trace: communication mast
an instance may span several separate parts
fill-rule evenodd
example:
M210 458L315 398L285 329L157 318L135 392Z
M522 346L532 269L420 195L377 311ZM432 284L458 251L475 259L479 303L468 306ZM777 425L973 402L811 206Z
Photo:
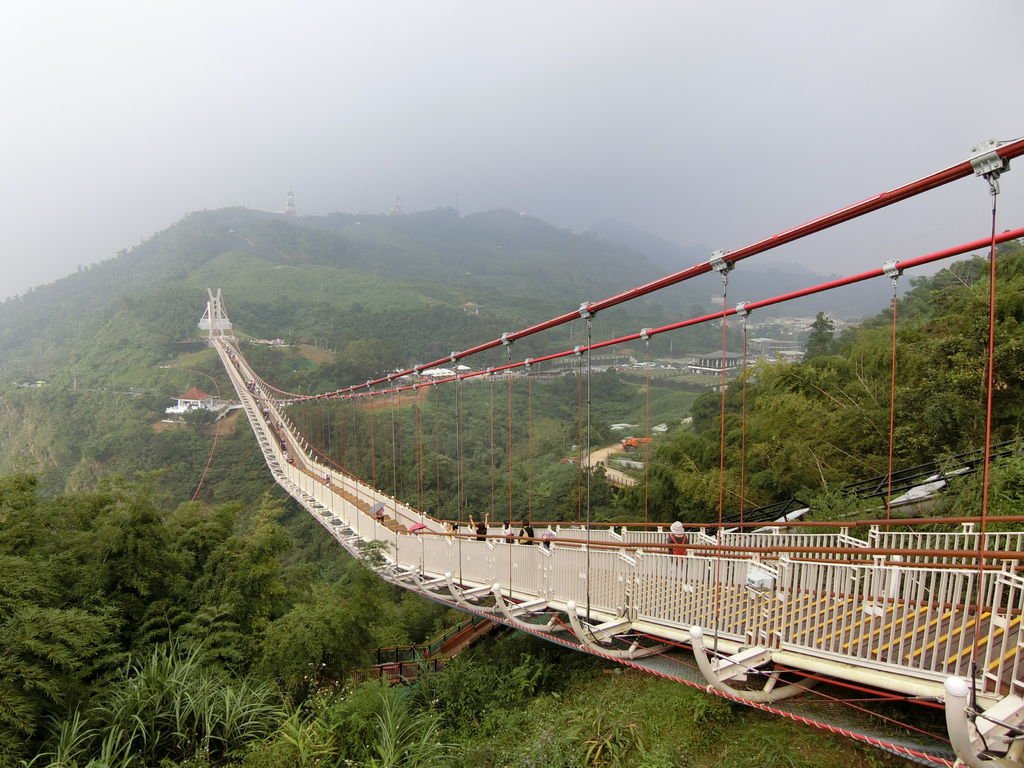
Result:
M402 206L400 197L396 195L394 199L393 205L389 211L389 215L394 216L399 216L403 214Z
M296 211L294 195L292 188L290 187L287 194L286 206L284 212L285 215L292 216L296 215L297 211Z

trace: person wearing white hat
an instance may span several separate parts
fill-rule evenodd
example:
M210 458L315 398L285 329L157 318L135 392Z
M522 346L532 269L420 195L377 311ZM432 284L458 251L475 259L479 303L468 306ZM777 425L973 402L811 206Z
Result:
M668 538L669 543L673 545L670 549L671 554L676 555L686 555L687 551L686 545L687 539L683 524L677 520L670 527L670 532Z

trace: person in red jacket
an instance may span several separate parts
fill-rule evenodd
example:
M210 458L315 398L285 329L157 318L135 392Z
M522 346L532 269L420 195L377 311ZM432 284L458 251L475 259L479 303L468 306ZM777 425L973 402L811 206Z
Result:
M671 554L683 556L687 554L686 542L687 544L687 538L683 524L679 521L674 521L670 527L670 532L668 538L668 542L673 545L670 549Z

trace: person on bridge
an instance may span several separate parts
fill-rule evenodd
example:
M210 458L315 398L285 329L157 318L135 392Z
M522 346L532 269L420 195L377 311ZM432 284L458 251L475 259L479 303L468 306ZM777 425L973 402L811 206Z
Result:
M522 522L522 526L519 535L522 544L533 544L535 535L533 527L528 519L524 519Z
M510 544L515 541L515 533L509 520L505 520L503 524L502 532L501 534L505 542Z
M469 518L471 527L475 529L477 541L486 541L489 524L486 513L484 518L479 521L474 522L474 518L471 512Z
M673 545L670 549L671 554L681 556L686 555L687 551L686 545L687 539L683 524L677 520L670 527L670 532L668 538L668 542Z

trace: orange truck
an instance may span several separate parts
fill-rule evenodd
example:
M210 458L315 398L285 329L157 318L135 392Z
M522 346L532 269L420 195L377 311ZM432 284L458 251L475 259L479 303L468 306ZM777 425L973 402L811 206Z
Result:
M621 440L621 444L624 451L629 452L649 444L652 438L647 437L628 437Z

